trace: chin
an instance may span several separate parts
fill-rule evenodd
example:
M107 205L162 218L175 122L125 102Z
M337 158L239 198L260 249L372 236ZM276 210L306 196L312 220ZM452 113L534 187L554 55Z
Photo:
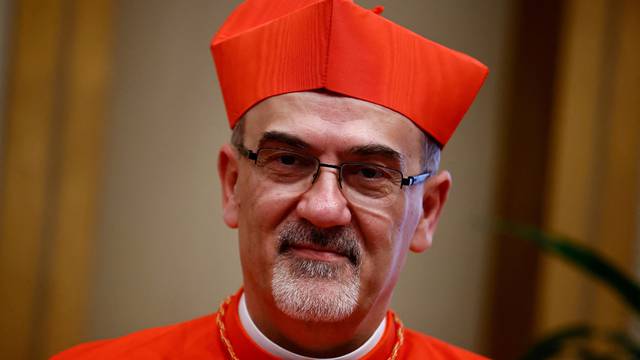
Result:
M283 255L278 258L273 269L272 280L272 293L277 307L286 315L296 320L312 322L338 322L344 320L354 313L357 307L360 289L360 283L357 269L346 263L336 263L300 258L288 255Z

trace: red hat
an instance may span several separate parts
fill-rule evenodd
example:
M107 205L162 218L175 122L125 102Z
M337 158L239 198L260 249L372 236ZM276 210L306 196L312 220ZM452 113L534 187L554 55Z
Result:
M380 16L380 7L369 11L348 0L246 0L232 13L212 40L211 48L231 127L253 106L267 98L279 94L325 88L331 91L381 105L404 115L444 146L467 111L488 74L488 68L475 59L424 38Z

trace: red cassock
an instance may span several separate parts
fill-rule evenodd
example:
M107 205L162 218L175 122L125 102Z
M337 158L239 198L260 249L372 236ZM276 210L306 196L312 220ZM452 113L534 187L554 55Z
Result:
M138 360L179 359L230 359L229 352L221 339L216 320L218 313L173 325L145 330L115 339L97 341L76 346L53 357L54 360L84 359L134 359ZM485 358L404 327L404 341L398 352L398 359L421 359L440 360L463 359L485 359ZM227 336L238 359L277 359L258 346L243 329L238 314L238 304L241 292L239 292L232 297L224 317L224 322ZM387 314L386 328L383 335L376 346L362 359L371 360L388 359L397 341L397 324L393 321L394 315L390 310Z

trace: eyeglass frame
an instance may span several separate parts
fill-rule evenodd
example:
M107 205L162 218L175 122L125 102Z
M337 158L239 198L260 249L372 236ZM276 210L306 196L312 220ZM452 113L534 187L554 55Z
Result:
M318 165L313 177L312 184L315 183L320 171L321 166L322 167L330 168L338 170L339 177L338 182L341 189L342 187L342 173L344 165L364 165L384 168L399 173L401 177L400 187L416 185L424 182L433 175L431 171L426 171L416 175L405 177L402 171L384 166L363 162L347 162L336 165L321 162L318 158L312 155L308 155L300 154L316 160ZM240 154L246 158L253 161L256 166L257 166L258 153L264 149L289 151L287 152L296 153L295 151L287 149L275 148L258 148L255 152L246 148L244 145L241 144L236 147Z

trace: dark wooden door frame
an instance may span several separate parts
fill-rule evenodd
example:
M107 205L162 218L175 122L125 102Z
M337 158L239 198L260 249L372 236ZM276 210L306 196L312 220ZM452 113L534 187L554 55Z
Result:
M509 64L507 92L503 117L503 140L501 151L499 181L496 191L497 218L542 226L543 218L546 178L550 145L553 101L563 8L563 2L554 0L520 0L515 8L513 33L511 37L513 53ZM531 244L506 236L497 234L494 238L489 308L486 321L487 326L486 337L487 354L494 359L514 359L523 353L531 342L535 325L536 289L538 282L540 258L537 251Z

